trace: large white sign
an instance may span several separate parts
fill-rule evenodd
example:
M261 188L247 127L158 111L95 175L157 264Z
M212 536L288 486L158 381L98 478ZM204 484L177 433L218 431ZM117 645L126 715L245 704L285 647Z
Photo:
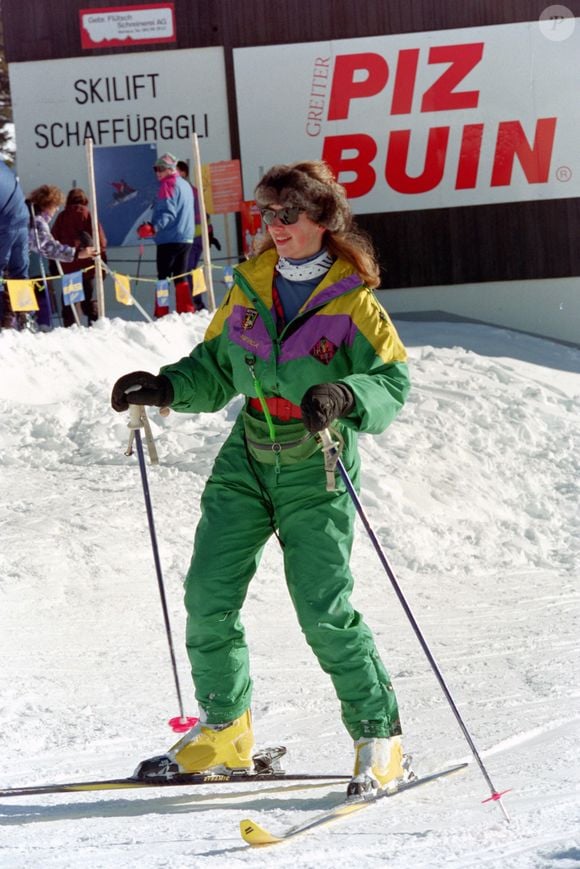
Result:
M231 159L223 49L212 48L135 53L11 64L9 69L17 145L17 170L26 192L43 183L56 184L66 191L75 183L84 188L88 182L84 142L91 137L96 147L138 144L157 144L158 153L168 151L185 160L192 159L191 137L194 132L198 134L202 163Z
M262 172L273 164L325 158L345 186L355 213L368 213L580 196L580 26L570 27L566 39L556 41L536 22L486 27L239 49L234 54L245 197L249 198Z

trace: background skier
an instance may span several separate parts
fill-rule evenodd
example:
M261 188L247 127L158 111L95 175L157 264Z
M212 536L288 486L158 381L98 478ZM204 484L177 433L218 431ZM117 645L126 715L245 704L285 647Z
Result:
M140 225L137 232L140 238L153 238L156 245L157 276L160 281L175 276L175 291L176 309L178 313L189 313L195 310L192 300L191 289L186 277L189 255L194 239L194 200L191 185L177 173L177 159L174 155L167 153L157 159L153 166L159 185L150 221ZM155 318L169 314L169 305L160 305L156 299L154 311Z

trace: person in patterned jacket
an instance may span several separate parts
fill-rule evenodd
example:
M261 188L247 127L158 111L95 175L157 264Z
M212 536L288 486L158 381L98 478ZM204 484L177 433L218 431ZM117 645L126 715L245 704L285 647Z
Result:
M113 387L112 408L121 413L130 403L167 407L183 412L216 412L236 396L245 396L243 407L219 453L201 499L201 511L191 564L186 578L187 648L202 719L166 753L142 762L135 773L143 779L170 777L181 772L250 768L253 742L251 715L252 682L240 611L266 541L274 533L282 546L286 583L303 632L324 671L330 676L340 702L343 721L355 744L355 767L348 794L370 793L403 776L400 715L391 680L378 654L371 631L349 601L354 581L349 568L355 511L345 485L327 468L317 433L329 427L342 445L342 461L358 489L360 464L357 442L359 432L382 433L402 408L410 386L405 351L394 326L372 290L379 285L379 271L370 240L355 226L345 193L324 162L310 161L270 168L254 192L267 230L254 256L234 269L235 283L211 321L203 341L186 358L163 367L158 375L135 371L120 378Z
M25 200L30 213L29 232L29 248L31 252L47 259L62 262L71 262L75 260L93 259L96 255L96 249L90 244L69 245L60 242L53 236L50 224L54 216L64 202L64 193L55 185L42 185L31 192ZM35 289L38 305L37 322L41 332L52 328L52 313L56 308L52 282L45 281L41 291ZM37 276L44 273L44 268L37 259L36 268Z

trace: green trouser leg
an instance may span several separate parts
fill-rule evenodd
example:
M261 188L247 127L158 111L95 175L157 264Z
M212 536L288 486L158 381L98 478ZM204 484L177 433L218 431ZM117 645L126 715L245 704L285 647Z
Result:
M299 469L286 484L273 489L280 536L284 543L284 562L288 588L303 632L324 671L330 675L340 702L343 722L353 739L364 737L387 737L401 733L397 701L391 682L377 651L371 631L349 601L353 586L353 578L348 565L352 547L355 510L350 496L337 480L337 492L326 492L326 480L320 462L320 472L314 475L311 469ZM358 461L353 477L358 478Z
M193 554L185 585L185 603L187 612L186 643L197 699L209 723L222 723L239 717L251 705L252 683L250 677L248 651L240 614L250 581L256 570L264 544L273 532L270 519L256 481L247 470L244 444L232 445L230 437L219 454L201 499L201 518L197 527Z
M364 736L389 736L400 732L396 699L387 673L377 653L372 634L350 602L353 580L348 565L352 543L354 515L353 503L339 481L336 493L328 493L320 453L299 464L283 467L278 477L272 466L248 462L238 424L219 455L202 499L202 517L197 528L193 559L186 579L187 645L198 701L212 724L234 719L250 707L251 695L248 654L239 614L263 547L272 530L263 492L267 491L275 509L275 517L284 547L284 561L288 587L304 634L325 672L330 675L341 703L343 721L354 740ZM356 481L358 464L354 446L347 447L343 460Z

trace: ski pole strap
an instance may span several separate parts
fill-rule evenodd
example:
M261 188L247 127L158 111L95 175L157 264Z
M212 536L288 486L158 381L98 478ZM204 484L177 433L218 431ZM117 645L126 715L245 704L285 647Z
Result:
M326 487L327 491L336 491L336 468L344 446L344 439L335 431L328 428L318 432L317 439L319 440L324 456L324 462L326 478ZM336 439L333 439L333 434Z
M151 465L155 465L159 464L158 454L155 445L149 421L144 407L143 406L141 416L145 435L145 439L148 450Z
M135 431L143 428L150 461L151 465L157 465L159 461L148 418L144 406L132 404L129 404L129 411L130 416L128 426L130 433L128 445L125 455L129 456L133 454L133 445L135 437Z

